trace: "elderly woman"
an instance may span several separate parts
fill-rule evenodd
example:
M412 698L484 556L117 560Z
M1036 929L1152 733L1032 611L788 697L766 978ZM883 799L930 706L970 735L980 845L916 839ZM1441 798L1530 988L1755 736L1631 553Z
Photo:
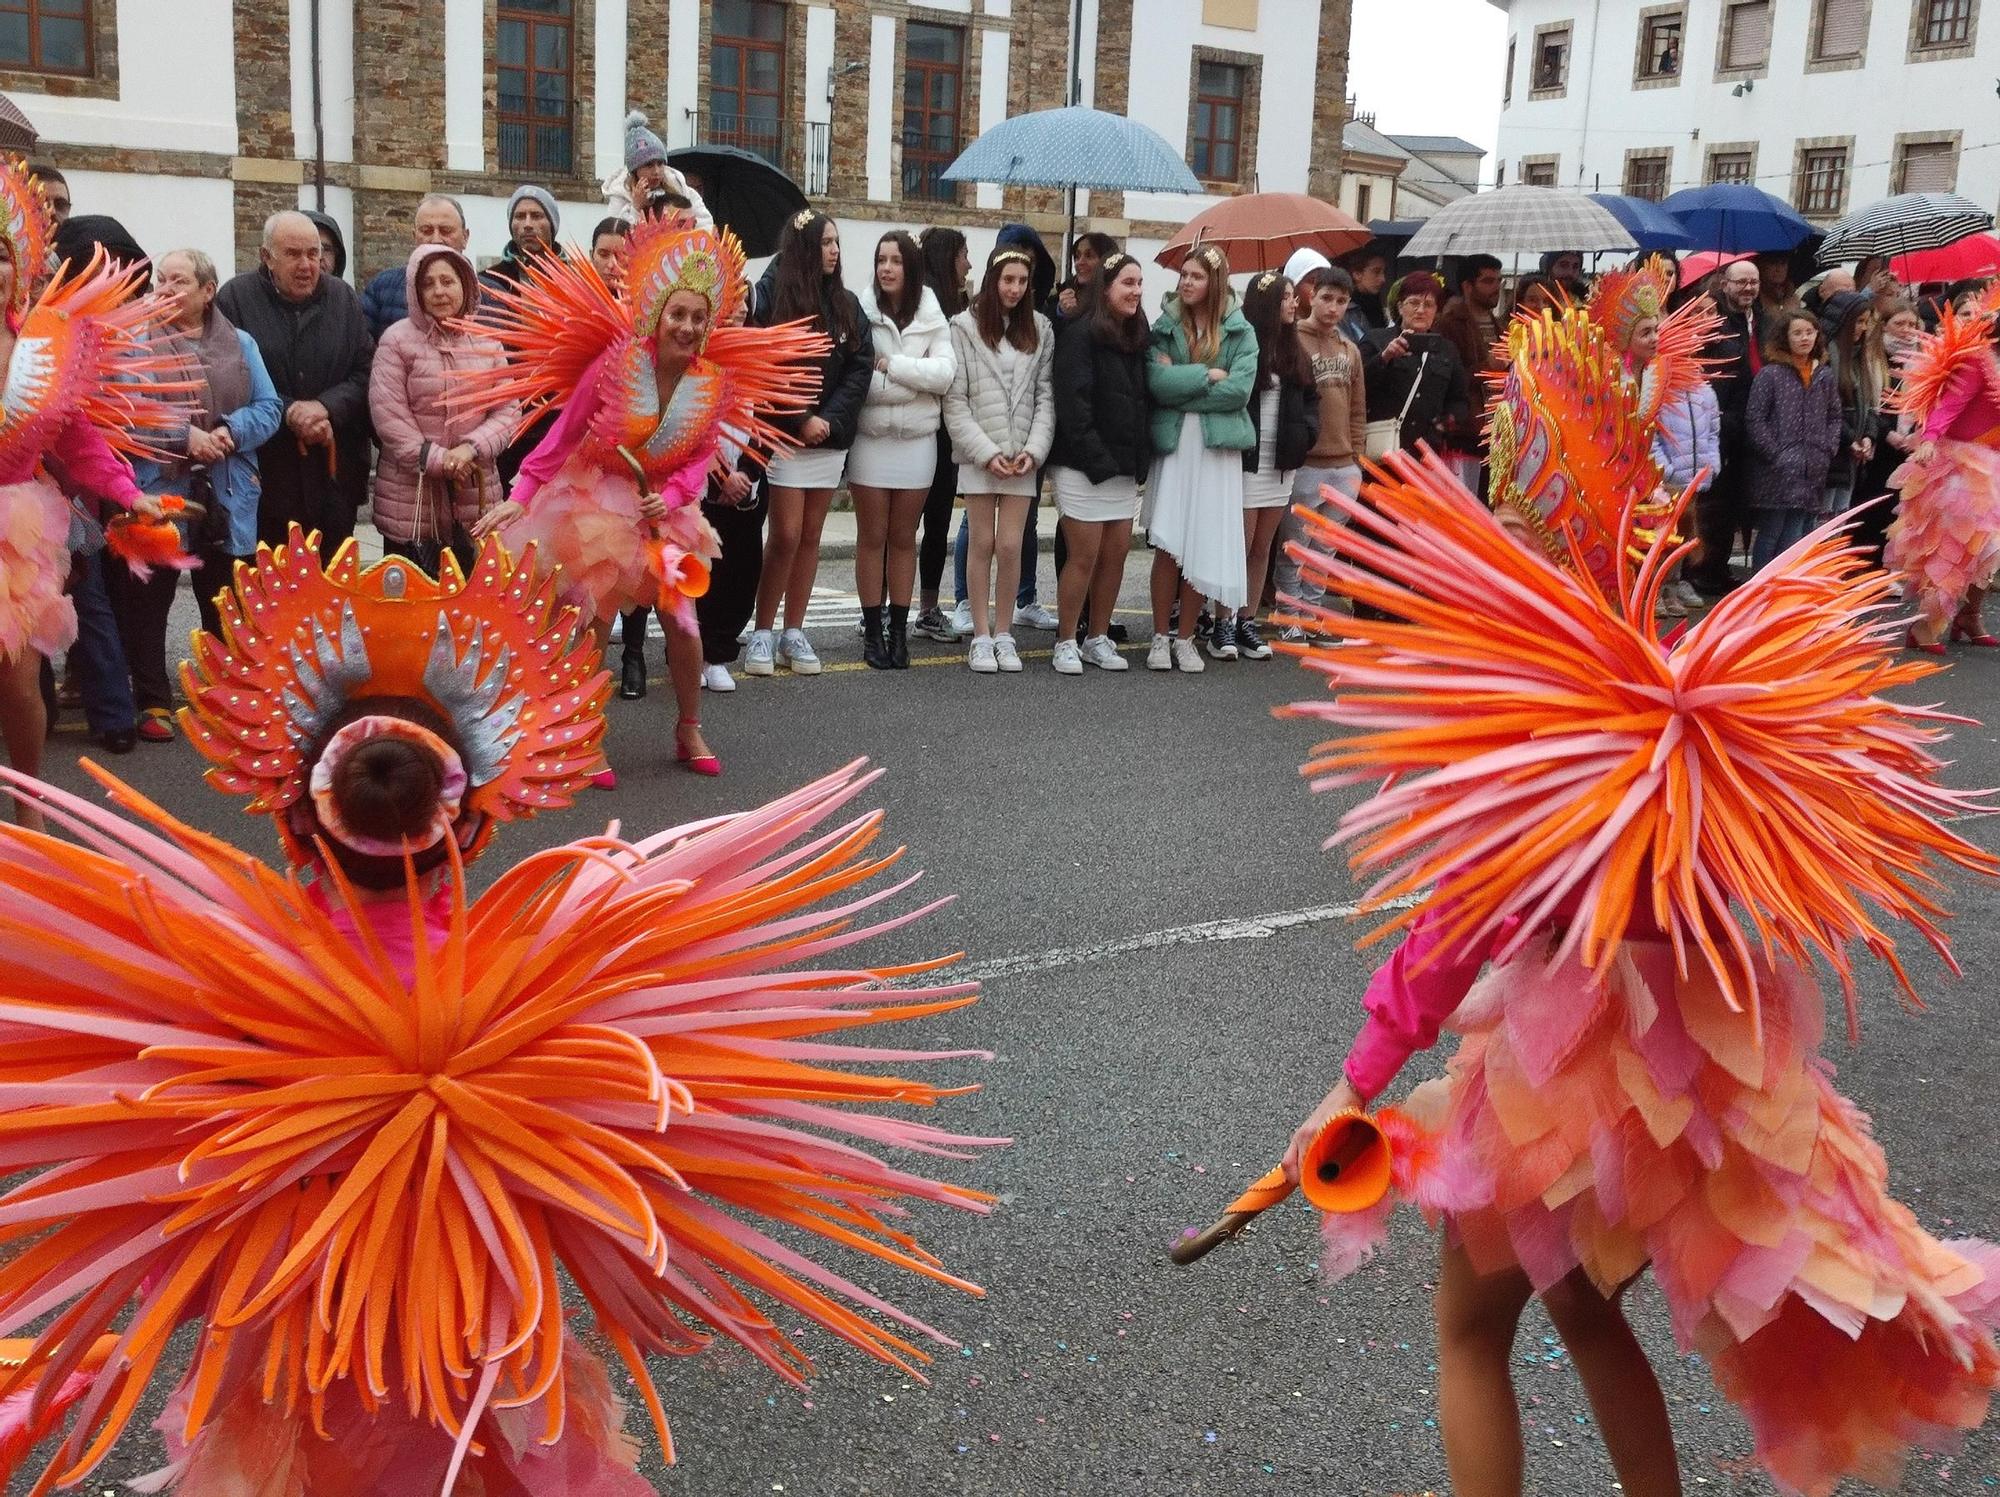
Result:
M1405 277L1399 285L1393 324L1370 332L1361 346L1369 421L1400 420L1399 446L1413 452L1421 442L1443 453L1455 440L1463 448L1477 443L1470 382L1453 343L1434 332L1443 289L1436 277L1422 271Z
M376 352L370 380L370 413L381 448L373 499L374 519L387 551L435 568L439 553L502 497L497 462L520 415L512 402L482 414L447 406L446 395L468 371L495 371L505 362L499 341L464 331L456 320L473 317L480 303L480 285L470 259L449 245L432 243L416 247L406 265L409 315L386 332ZM461 562L470 562L469 548L462 546Z
M279 428L284 410L256 343L213 306L220 281L213 261L199 249L177 249L155 263L156 289L178 301L178 313L161 335L175 340L199 366L207 382L183 442L171 461L135 463L135 476L143 493L185 495L206 507L205 519L186 540L201 564L191 577L204 629L218 630L215 595L228 587L234 561L255 555L260 481L255 453ZM161 567L145 582L114 572L123 641L142 740L162 742L172 740L172 686L166 655L166 628L179 573Z

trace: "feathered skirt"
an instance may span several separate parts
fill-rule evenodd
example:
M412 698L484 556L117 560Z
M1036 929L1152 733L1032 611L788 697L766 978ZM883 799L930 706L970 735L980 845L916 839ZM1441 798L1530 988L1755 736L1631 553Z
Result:
M1942 438L1936 443L1937 455L1929 465L1906 461L1892 476L1889 484L1900 492L1896 518L1887 530L1884 564L1905 577L1920 616L1940 633L1964 604L1970 589L1988 587L2000 571L2000 448Z
M1891 1486L1909 1448L1939 1446L1982 1422L2000 1375L1992 1326L2000 1309L2000 1250L1980 1241L1938 1242L1887 1191L1887 1163L1862 1112L1833 1089L1831 1066L1820 1056L1823 1004L1807 974L1794 968L1766 969L1761 980L1762 1033L1749 1013L1732 1011L1705 968L1681 979L1665 940L1628 940L1601 986L1578 961L1552 959L1553 938L1485 974L1451 1020L1464 1039L1444 1079L1416 1089L1406 1109L1435 1143L1436 1177L1410 1194L1437 1209L1480 1272L1519 1267L1543 1291L1580 1266L1607 1294L1651 1263L1682 1347L1708 1358L1719 1387L1748 1419L1759 1461L1786 1489L1824 1495L1846 1476ZM1343 1219L1326 1218L1331 1249Z
M59 491L44 478L0 486L0 659L16 659L26 651L49 657L67 648L76 636L77 624L74 606L63 590L69 570L69 506Z
M532 506L503 532L503 539L515 555L529 542L535 542L541 571L560 570L557 582L561 602L577 607L586 619L605 622L642 604L672 615L690 632L696 627L694 600L706 591L710 566L721 553L720 537L702 515L698 496L664 492L669 508L666 518L652 526L639 515L640 492L630 473L606 470L578 453L535 496Z
M315 1431L311 1410L264 1402L259 1378L251 1375L221 1404L192 1446L181 1435L192 1387L178 1389L156 1423L167 1444L170 1464L130 1483L134 1492L255 1497L439 1497L454 1454L455 1438L442 1427L411 1416L400 1389L392 1387L371 1412L364 1406L351 1379L338 1381L325 1394L325 1431ZM563 1421L551 1444L544 1400L513 1408L488 1407L453 1490L453 1497L654 1497L654 1487L637 1473L638 1445L623 1429L624 1411L604 1362L572 1336L565 1337L563 1364L566 1389Z

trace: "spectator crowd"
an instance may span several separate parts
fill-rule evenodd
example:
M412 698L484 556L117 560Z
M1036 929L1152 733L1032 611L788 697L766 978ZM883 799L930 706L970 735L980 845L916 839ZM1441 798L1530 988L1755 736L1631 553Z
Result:
M981 267L956 228L887 233L871 246L864 293L848 289L838 224L810 209L787 222L776 255L746 300L753 324L807 320L830 341L814 407L781 421L796 447L771 461L730 450L703 506L724 547L699 613L699 664L672 673L678 696L736 690L737 675L818 674L822 659L806 628L828 510L843 489L854 507L863 661L880 670L907 668L912 634L962 647L974 674L1021 672L1020 630L1053 634L1052 669L1068 676L1128 670L1116 606L1135 529L1151 544L1149 669L1198 673L1211 661L1270 659L1270 611L1279 592L1318 600L1283 548L1326 487L1356 493L1365 457L1427 445L1477 490L1485 483L1483 413L1510 319L1587 295L1583 256L1555 254L1511 286L1493 255L1401 268L1380 243L1333 262L1309 250L1246 279L1212 246L1191 251L1156 314L1143 306L1143 267L1106 234L1081 235L1065 275L1035 230L1010 223ZM482 305L544 258L583 252L615 288L628 227L638 216L667 211L710 221L698 187L671 169L658 137L638 114L628 118L626 170L605 183L607 214L572 252L551 193L524 183L508 203L509 238L481 271L460 205L438 194L415 206L409 260L350 288L340 227L323 214L281 211L265 224L259 265L226 281L199 250L137 246L112 217L76 213L57 169L35 168L59 219L58 259L86 258L96 245L149 273L178 309L165 333L193 354L208 382L183 450L138 472L145 492L197 497L207 515L189 541L204 624L234 562L303 525L330 555L368 509L386 550L434 568L446 548L468 557L479 520L502 502L557 413L466 415L448 396L456 377L507 357L481 326ZM1832 273L1795 293L1788 256L1738 258L1683 294L1712 296L1719 316L1707 384L1661 411L1655 455L1674 489L1697 483L1698 554L1661 602L1674 615L1704 606L1824 519L1880 494L1915 439L1887 404L1933 307L1910 297L1880 263ZM174 736L166 629L177 573L136 581L93 546L86 526L72 572L81 630L64 669L44 681L53 704L82 708L93 736L114 753ZM645 609L622 621L621 694L647 694ZM1054 505L1055 597L1039 591L1040 505ZM1642 380L1658 320L1642 318L1619 353ZM1882 504L1858 528L1878 556L1893 506Z

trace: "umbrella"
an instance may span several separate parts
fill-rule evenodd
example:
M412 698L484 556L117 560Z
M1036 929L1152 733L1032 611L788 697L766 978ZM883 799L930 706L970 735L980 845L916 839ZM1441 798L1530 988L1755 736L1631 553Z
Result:
M941 176L944 181L1111 191L1199 193L1202 188L1176 149L1150 128L1124 117L1080 106L1071 106L1013 116L988 129L970 143Z
M1633 237L1606 209L1583 195L1550 188L1518 185L1470 195L1453 201L1431 217L1403 249L1406 256L1540 253L1554 251L1632 250L1637 247Z
M37 149L39 138L36 128L16 103L8 96L0 93L0 149L31 155Z
M717 224L734 231L751 259L775 254L782 228L789 217L809 206L805 192L790 177L762 157L748 151L725 145L705 145L670 150L667 163L683 174L697 179L696 185Z
M1668 197L1661 206L1681 222L1695 247L1728 252L1790 252L1816 232L1787 202L1748 184L1724 183L1683 190Z
M1903 283L1951 282L2000 274L2000 237L1992 233L1976 233L1949 245L1896 256L1891 262L1892 271Z
M1370 229L1335 206L1301 194L1270 192L1228 198L1191 219L1155 257L1158 264L1177 269L1196 245L1214 245L1225 251L1233 273L1280 269L1295 250L1308 247L1332 258L1368 244L1373 237Z
M1750 252L1728 252L1704 251L1684 257L1678 265L1679 285L1684 288L1693 284L1723 266L1751 257Z
M1905 193L1880 200L1842 218L1829 231L1818 252L1822 264L1834 264L1875 255L1895 256L1942 248L1994 227L1994 215L1970 200L1951 193Z
M1691 240L1682 224L1658 204L1646 199L1610 193L1595 193L1587 195L1607 210L1635 238L1639 249L1647 251L1677 251L1691 248Z

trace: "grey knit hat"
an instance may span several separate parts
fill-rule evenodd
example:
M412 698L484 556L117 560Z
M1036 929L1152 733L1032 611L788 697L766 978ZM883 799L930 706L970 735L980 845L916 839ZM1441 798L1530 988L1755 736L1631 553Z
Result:
M540 205L549 218L551 241L560 229L560 214L555 198L548 190L533 184L523 184L515 189L508 200L507 221L511 225L515 209L523 198L531 198Z
M635 172L644 165L655 162L665 162L668 153L661 137L649 128L648 116L642 111L634 110L627 115L625 123L625 165L628 173Z

